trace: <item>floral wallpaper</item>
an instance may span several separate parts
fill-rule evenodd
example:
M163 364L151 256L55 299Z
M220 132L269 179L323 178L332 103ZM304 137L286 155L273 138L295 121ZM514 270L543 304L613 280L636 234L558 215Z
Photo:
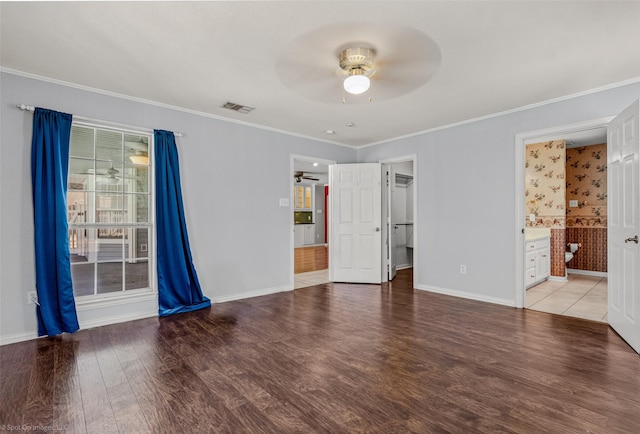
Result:
M565 228L565 207L566 203L565 194L565 174L566 152L564 139L526 145L525 178L526 227L535 227ZM529 217L532 213L536 216L535 221L530 221Z
M607 228L607 150L606 143L592 146L566 149L566 205L567 227L588 227ZM579 203L577 207L570 207L570 200L575 200Z

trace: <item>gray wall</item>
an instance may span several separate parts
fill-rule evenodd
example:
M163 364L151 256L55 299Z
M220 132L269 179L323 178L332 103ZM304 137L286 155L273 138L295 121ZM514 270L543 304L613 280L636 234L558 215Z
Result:
M515 266L514 251L516 241L515 164L515 134L614 116L640 97L640 82L553 103L365 148L358 151L358 162L371 162L413 154L417 154L416 174L418 197L417 245L414 251L418 272L413 276L417 287L515 305ZM467 275L459 274L459 264L467 264Z
M418 233L416 286L423 289L442 290L513 305L515 274L515 134L614 115L640 97L640 82L462 125L356 150L119 98L4 73L0 75L0 181L0 343L32 337L36 334L35 307L26 304L26 293L35 289L30 170L31 114L14 108L19 103L35 105L97 119L151 128L159 128L186 133L178 140L185 208L193 256L205 294L216 301L291 288L291 209L278 206L278 199L291 197L290 153L344 162L372 162L416 153L416 178L418 194ZM145 302L94 309L84 307L79 313L81 326L101 324L155 314L158 304ZM467 265L467 275L459 275L459 264Z
M95 119L149 128L156 128L182 132L185 136L177 139L180 158L183 196L193 258L205 295L216 301L292 288L291 209L279 206L279 198L289 198L291 189L290 154L302 155L345 162L356 162L356 151L351 148L333 145L125 99L5 73L0 73L1 140L0 147L0 343L32 337L36 334L35 306L26 304L26 293L35 289L30 167L30 150L32 114L15 108L20 103L39 106ZM86 307L79 311L80 326L99 325L157 313L157 301L147 301L98 309Z

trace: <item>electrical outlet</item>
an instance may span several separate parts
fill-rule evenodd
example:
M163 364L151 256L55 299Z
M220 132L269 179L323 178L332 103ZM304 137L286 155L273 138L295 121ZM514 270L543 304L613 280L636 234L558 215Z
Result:
M27 303L30 304L37 304L38 300L37 293L36 291L31 291L27 293Z
M467 270L466 265L462 265L461 263L460 268L460 274L466 274L467 272Z

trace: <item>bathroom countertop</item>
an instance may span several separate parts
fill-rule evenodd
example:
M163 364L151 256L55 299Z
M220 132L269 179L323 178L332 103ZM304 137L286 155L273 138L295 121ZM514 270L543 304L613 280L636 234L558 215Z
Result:
M550 238L550 236L539 235L541 236L529 237L525 238L526 243L527 242L531 241L535 241L539 240L546 239Z
M529 241L541 239L550 238L550 228L525 228L525 241Z

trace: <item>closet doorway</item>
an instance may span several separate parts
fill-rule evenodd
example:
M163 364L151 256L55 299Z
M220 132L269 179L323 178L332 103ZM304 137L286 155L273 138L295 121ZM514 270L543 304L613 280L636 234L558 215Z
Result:
M416 228L414 224L416 220L416 200L415 157L406 157L391 161L383 162L383 172L385 185L383 189L383 213L386 217L387 223L384 227L383 240L387 240L383 244L384 248L383 257L386 263L383 268L386 272L386 279L392 282L398 270L413 268L415 259L414 249L415 251Z

